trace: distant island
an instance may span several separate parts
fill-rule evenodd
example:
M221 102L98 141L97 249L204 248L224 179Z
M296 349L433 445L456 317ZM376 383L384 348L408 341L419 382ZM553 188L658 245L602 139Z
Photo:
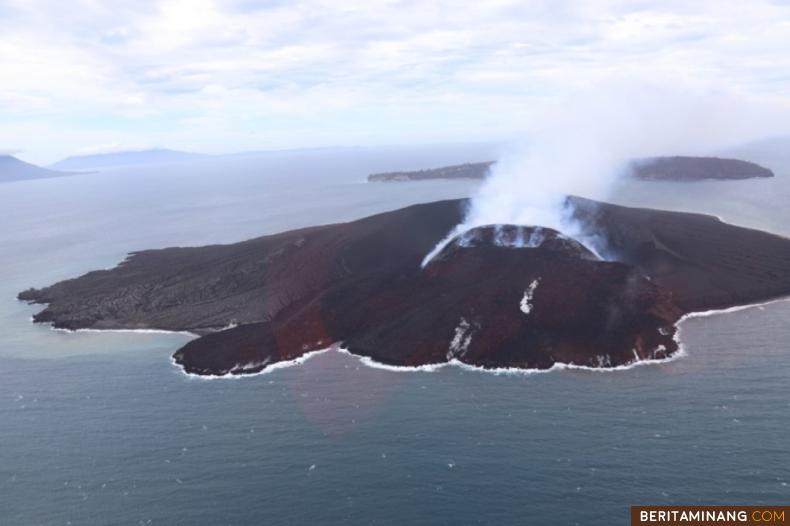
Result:
M636 160L630 163L630 175L635 178L643 180L670 181L694 181L707 179L730 180L757 178L769 178L775 176L771 170L755 163L736 159L729 159L714 157L694 157L675 156L671 157L660 157Z
M75 175L74 173L63 172L44 168L25 162L11 155L0 155L0 183L31 180L42 179L47 179Z
M610 367L670 357L678 351L675 324L687 313L764 301L790 294L790 239L724 223L712 216L626 207L569 197L575 217L608 241L607 249L617 261L603 261L573 239L537 225L491 225L477 228L452 240L426 267L421 267L422 258L462 220L467 201L452 200L412 206L346 223L305 228L227 245L149 250L133 253L114 269L96 271L40 289L28 289L18 299L47 305L33 320L66 329L156 329L189 331L202 335L175 352L174 361L187 372L202 375L251 374L333 344L381 363L399 366L417 366L455 361L485 368L549 368L558 363L595 367Z
M97 170L103 168L108 168L125 166L180 162L198 160L210 157L209 155L165 149L149 149L147 150L114 152L73 156L54 163L51 168L59 170Z
M674 156L641 159L632 161L628 164L628 176L637 179L655 181L695 181L707 179L734 180L740 179L774 177L774 172L755 163L741 160L712 157L699 157ZM486 161L413 171L401 171L372 174L368 176L368 182L418 181L432 179L485 179L496 161Z
M486 161L488 162L468 163L437 168L412 171L401 171L372 174L368 176L368 182L375 182L408 181L415 181L433 179L482 179L486 177L495 161Z

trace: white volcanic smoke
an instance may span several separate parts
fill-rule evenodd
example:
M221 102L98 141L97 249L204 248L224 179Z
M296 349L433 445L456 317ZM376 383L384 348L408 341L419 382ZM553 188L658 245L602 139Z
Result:
M454 237L474 227L492 224L509 224L550 227L576 239L596 253L600 253L602 246L594 236L572 219L565 200L567 194L602 200L608 197L616 181L625 173L629 159L661 155L699 155L752 138L743 106L729 97L707 93L691 95L689 91L640 85L599 88L595 93L576 97L547 112L529 134L526 146L514 147L500 158L472 201L464 222L456 227L423 261L423 267Z

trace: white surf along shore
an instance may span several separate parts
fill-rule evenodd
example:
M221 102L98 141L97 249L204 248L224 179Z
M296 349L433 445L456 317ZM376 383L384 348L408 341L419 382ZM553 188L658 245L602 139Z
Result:
M222 375L200 375L187 372L170 357L171 362L184 376L206 380L219 379L235 379L248 378L268 374L274 371L302 364L314 356L333 350L340 353L357 358L360 363L368 367L395 372L436 372L447 367L457 367L464 370L499 375L527 375L545 373L562 370L580 370L603 373L629 370L639 366L666 364L679 359L687 354L680 337L684 320L732 313L782 302L790 301L790 297L782 297L768 301L731 307L723 309L693 312L685 314L675 324L677 330L674 337L679 347L678 351L669 357L661 359L636 359L629 363L611 367L596 367L558 362L548 369L530 369L509 367L495 368L485 368L464 363L455 358L446 362L416 366L400 366L385 364L363 355L356 355L336 344L325 348L306 353L292 360L276 362L266 366L263 370L252 373L246 373L242 371L259 367L265 362L258 363L240 364L233 371ZM81 329L74 330L50 327L51 330L72 334L81 333L130 333L153 334L181 334L195 337L199 335L188 331L171 331L159 329ZM235 324L230 324L221 330L233 328Z
M107 329L84 328L76 329L58 328L50 325L50 330L72 334L77 333L128 333L151 334L176 334L194 337L199 337L200 333L186 330L172 330L147 328L133 329L129 328ZM232 322L227 325L217 330L218 332L234 328L238 325ZM32 315L29 321L34 322Z
M679 347L678 351L669 357L661 359L636 359L630 363L611 367L595 367L558 362L548 369L531 369L507 367L497 368L485 368L464 363L456 359L452 359L446 362L416 366L396 366L378 362L367 356L357 355L338 345L333 345L324 349L309 352L293 360L277 362L268 366L263 370L248 374L202 375L187 373L171 359L172 363L186 376L205 380L218 379L235 379L248 378L268 374L279 369L300 365L315 356L326 352L333 351L357 358L359 362L367 367L395 372L435 372L448 367L456 367L469 371L499 375L526 375L546 373L563 370L578 370L602 373L621 371L627 371L639 366L667 364L688 355L680 337L682 324L686 319L700 318L731 313L781 302L790 301L790 297L783 297L763 302L732 307L726 309L692 312L681 317L675 325L677 329L674 338ZM240 364L241 369L258 367L262 364Z
M50 327L51 330L68 334L87 333L127 333L150 334L175 334L193 336L198 336L198 334L188 331L175 331L159 329L98 329L86 328L73 330L71 329Z

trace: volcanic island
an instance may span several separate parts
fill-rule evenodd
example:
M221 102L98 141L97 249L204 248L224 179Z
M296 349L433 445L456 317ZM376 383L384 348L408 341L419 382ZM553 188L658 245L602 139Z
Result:
M493 225L477 227L450 240L425 266L422 260L464 219L469 200L449 200L411 206L345 223L304 228L226 245L168 248L135 252L113 269L95 271L39 289L26 289L18 299L47 306L33 320L64 329L153 329L190 332L200 335L173 353L175 364L195 375L244 375L335 345L381 364L412 367L453 362L488 369L547 369L559 364L606 368L669 358L679 351L675 325L685 314L770 300L790 294L790 239L756 230L730 225L713 216L619 206L570 196L565 204L581 224L607 241L606 260L560 232L535 225Z

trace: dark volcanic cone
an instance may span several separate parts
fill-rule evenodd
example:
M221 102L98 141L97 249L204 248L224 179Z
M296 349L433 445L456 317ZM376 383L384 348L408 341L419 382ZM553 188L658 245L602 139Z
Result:
M296 358L305 352L326 347L330 342L341 342L351 353L367 356L384 364L413 366L442 363L452 360L485 367L547 368L558 362L601 367L654 358L665 358L677 350L674 324L681 314L666 291L653 284L629 265L600 261L577 242L553 230L506 225L476 228L456 238L424 269L414 266L392 273L384 271L341 282L315 298L280 312L271 322L238 327L188 343L175 357L189 372L204 373L252 372L278 361Z
M539 248L543 250L565 255L572 258L595 260L600 259L580 243L553 229L541 227L514 225L486 225L469 230L459 235L448 243L432 260L442 259L462 248L469 248L489 246L496 246L508 248L519 248L526 249Z
M199 373L250 372L338 341L354 354L367 356L384 364L413 366L442 363L452 360L485 367L547 368L558 362L599 367L627 363L637 360L666 357L677 350L674 324L682 313L665 292L627 265L600 261L577 242L553 230L504 226L475 228L452 241L423 269L417 266L392 272L374 272L358 279L344 280L314 298L284 310L268 323L241 326L191 342L175 355L187 371ZM522 239L537 239L541 241L533 246L514 245Z
M547 368L558 362L595 366L627 363L637 359L665 357L676 350L673 324L682 313L670 302L670 295L624 264L598 261L578 243L545 228L545 239L539 246L518 248L483 242L495 229L485 227L471 234L478 239L472 246L453 241L422 270L396 288L384 290L372 302L358 303L353 300L358 290L340 290L323 301L324 315L338 331L338 338L350 351L389 364L403 364L404 349L408 352L408 365L444 362L451 359L486 367Z
M115 269L95 272L39 290L21 292L20 299L49 305L34 319L67 328L155 328L205 333L176 352L174 358L186 371L198 374L245 374L339 342L352 352L387 364L410 366L458 361L484 367L547 368L558 362L599 367L627 364L637 360L666 357L677 351L674 323L686 312L756 302L790 294L790 239L729 225L709 216L622 207L572 198L577 217L609 240L610 248L620 262L602 261L576 241L548 228L502 225L479 227L452 240L424 269L420 261L462 220L464 201L446 201L410 207L348 223L303 229L227 245L136 252ZM236 328L217 331L232 322Z

